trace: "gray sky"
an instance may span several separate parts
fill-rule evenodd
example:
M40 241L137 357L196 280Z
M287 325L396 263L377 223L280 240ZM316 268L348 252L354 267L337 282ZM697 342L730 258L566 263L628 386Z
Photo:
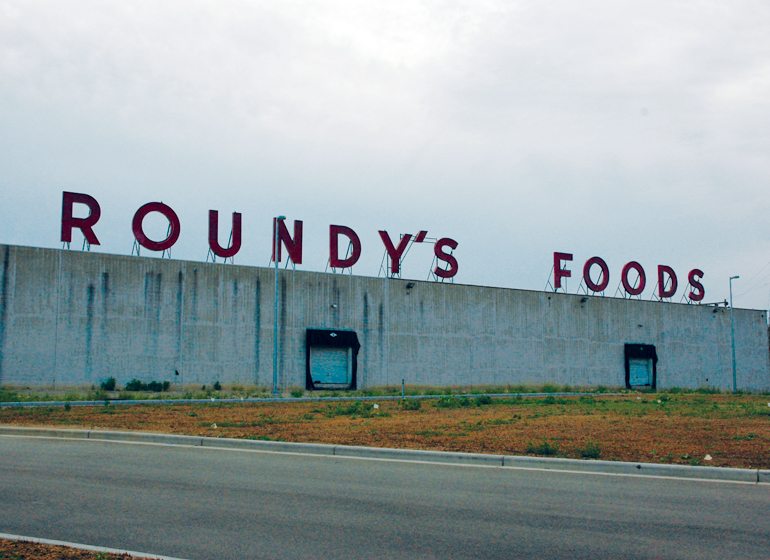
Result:
M296 2L284 0L136 1L131 2L0 0L0 243L58 247L62 189L89 193L102 204L98 251L129 255L133 239L130 224L134 211L145 202L162 199L180 215L183 233L171 256L203 261L207 251L207 210L243 212L244 242L236 263L268 265L272 215L282 214L305 223L305 270L323 270L328 256L328 225L334 223L355 228L363 242L363 256L353 272L376 277L383 252L377 229L451 237L459 241L457 282L541 290L545 287L554 251L574 252L572 292L576 290L583 261L596 254L609 262L613 294L624 262L639 260L647 271L649 300L658 263L673 266L680 278L679 300L690 268L702 268L707 302L727 298L728 275L741 274L734 286L736 307L770 308L770 4L766 1L480 1ZM432 256L430 247L416 247L405 263L405 277L426 279Z

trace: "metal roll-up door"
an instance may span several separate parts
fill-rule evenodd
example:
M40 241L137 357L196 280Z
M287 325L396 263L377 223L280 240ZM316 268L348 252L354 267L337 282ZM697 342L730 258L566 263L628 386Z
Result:
M351 348L315 346L310 348L310 371L312 379L316 384L323 385L350 385L352 376L351 359Z
M629 359L629 384L631 387L646 386L652 386L652 359Z

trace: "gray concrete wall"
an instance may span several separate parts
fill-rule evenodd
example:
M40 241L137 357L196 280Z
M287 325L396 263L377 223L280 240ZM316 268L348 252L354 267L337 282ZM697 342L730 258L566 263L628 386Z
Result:
M732 387L729 310L723 308L494 288L281 270L280 354L281 387L305 386L305 329L315 327L356 330L360 342L359 387L400 384L459 385L539 383L618 386L625 384L624 343L654 344L658 350L658 387ZM0 245L0 385L92 385L112 375L122 384L132 378L201 384L214 382L268 385L272 383L272 346L274 274L272 269ZM765 311L736 309L735 313L739 388L770 389L770 369Z

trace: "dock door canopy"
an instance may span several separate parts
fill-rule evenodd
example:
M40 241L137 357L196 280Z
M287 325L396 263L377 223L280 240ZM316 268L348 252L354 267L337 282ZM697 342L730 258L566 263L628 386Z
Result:
M657 357L655 346L642 344L625 344L625 379L627 388L645 388L656 389L656 371Z
M355 389L357 378L357 357L360 346L355 332L348 330L316 329L308 329L306 337L306 389Z

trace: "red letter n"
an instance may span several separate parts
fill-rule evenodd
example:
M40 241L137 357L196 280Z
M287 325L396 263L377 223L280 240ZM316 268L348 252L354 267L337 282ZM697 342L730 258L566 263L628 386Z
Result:
M276 249L275 245L276 221L278 224L278 237L277 258L278 262L282 262L282 246L285 246L288 254L288 258L295 264L302 264L303 221L299 220L294 220L294 238L291 237L284 221L273 219L273 240L272 261L276 262Z

